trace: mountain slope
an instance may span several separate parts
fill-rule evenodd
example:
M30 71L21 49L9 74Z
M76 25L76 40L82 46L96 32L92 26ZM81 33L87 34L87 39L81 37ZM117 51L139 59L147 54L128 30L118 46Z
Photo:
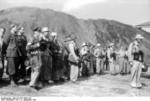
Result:
M141 34L145 37L143 50L145 51L146 55L145 59L148 63L149 62L150 56L150 51L149 53L150 47L150 33L146 32L147 31L137 29L129 25L124 24L116 21L110 20L100 19L94 20L90 19L88 20L78 19L73 16L60 12L58 12L48 9L31 8L27 7L22 7L18 8L13 8L0 11L0 26L4 26L7 30L8 32L9 25L14 22L18 24L19 26L23 26L25 29L26 34L28 37L32 35L32 28L37 24L43 27L47 25L50 29L52 31L56 30L58 34L58 38L63 42L64 40L64 36L69 35L67 34L73 33L77 38L77 42L80 47L82 42L90 42L93 44L101 43L104 46L108 45L110 42L114 42L116 46L117 50L120 46L128 46L130 42L132 42L133 41L136 34L136 33L140 33Z

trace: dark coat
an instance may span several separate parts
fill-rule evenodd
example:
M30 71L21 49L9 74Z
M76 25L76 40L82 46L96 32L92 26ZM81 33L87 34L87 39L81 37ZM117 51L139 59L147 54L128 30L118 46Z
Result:
M3 42L4 46L4 50L6 54L6 57L18 57L19 55L17 45L16 46L17 36L14 34L5 34L4 37L4 44Z
M27 54L26 47L27 43L27 39L25 35L18 35L17 39L18 43L18 47L21 54L19 55L23 56L26 56Z

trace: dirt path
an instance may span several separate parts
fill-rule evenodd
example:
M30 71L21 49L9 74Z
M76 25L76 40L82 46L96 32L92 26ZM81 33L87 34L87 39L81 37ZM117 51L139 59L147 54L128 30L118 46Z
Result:
M118 75L114 76L111 76L108 74L98 76L96 75L92 76L89 78L84 78L86 79L80 78L79 81L77 83L65 82L64 84L54 85L49 86L38 91L28 88L28 86L26 85L20 85L17 87L12 87L8 85L4 85L4 86L0 88L0 96L22 96L53 96L57 97L58 96L62 97L69 96L69 97L74 96L79 96L77 97L84 96L97 96L95 97L106 96L150 96L150 71L148 72L143 74L143 76L141 79L141 81L143 84L144 85L142 89L134 89L130 87L130 75L122 76Z

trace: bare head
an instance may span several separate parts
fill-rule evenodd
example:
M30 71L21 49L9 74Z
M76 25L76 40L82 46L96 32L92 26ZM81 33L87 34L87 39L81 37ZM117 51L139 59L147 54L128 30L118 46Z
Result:
M24 34L24 28L22 27L21 26L18 30L18 35L20 35Z
M15 24L11 24L10 29L11 29L11 33L14 34L17 32L17 25Z

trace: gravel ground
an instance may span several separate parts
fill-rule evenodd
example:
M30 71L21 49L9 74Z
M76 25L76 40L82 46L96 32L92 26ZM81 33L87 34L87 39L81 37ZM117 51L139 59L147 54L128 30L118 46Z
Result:
M95 75L88 78L78 78L80 79L76 82L78 83L72 83L68 81L55 85L52 83L48 86L39 90L30 89L27 84L25 85L20 85L16 87L12 87L6 82L1 82L0 87L0 96L32 96L37 97L41 96L54 97L93 97L105 97L110 96L119 97L142 96L150 96L150 70L147 72L142 74L141 82L143 85L144 86L140 89L131 88L130 85L130 75L121 76L121 75L112 76L107 73L104 75Z

